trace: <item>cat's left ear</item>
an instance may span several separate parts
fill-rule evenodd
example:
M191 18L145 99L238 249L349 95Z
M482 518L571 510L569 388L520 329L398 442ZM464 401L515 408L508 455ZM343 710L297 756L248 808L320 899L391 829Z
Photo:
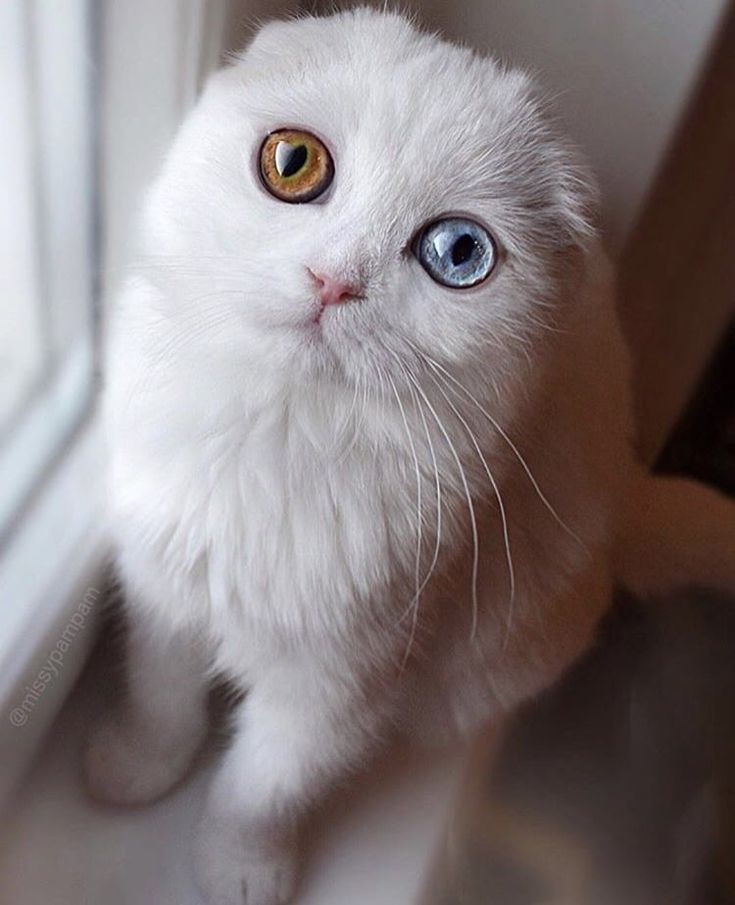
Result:
M557 231L556 242L562 248L576 247L584 250L599 234L599 189L595 178L581 151L568 137L554 110L549 98L528 73L516 72L525 115L533 123L529 133L536 152L536 164L543 180L549 188L546 202Z
M597 238L599 231L599 188L591 169L584 159L581 153L568 139L555 136L554 153L556 157L555 167L558 177L555 200L558 208L558 217L562 227L562 239L570 246L585 248L589 243Z

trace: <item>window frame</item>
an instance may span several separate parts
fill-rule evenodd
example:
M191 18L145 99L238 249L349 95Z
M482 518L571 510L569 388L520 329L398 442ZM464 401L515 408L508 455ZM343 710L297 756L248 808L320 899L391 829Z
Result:
M41 307L42 361L0 434L0 474L14 476L0 487L0 562L31 505L92 413L99 342L99 315L100 293L97 263L99 257L98 173L95 135L98 131L99 109L95 78L85 77L85 70L100 71L97 6L90 0L84 0L70 16L63 7L47 7L35 2L18 8L24 34L23 52L28 68L27 93L33 183L29 209L29 223L33 238L35 304ZM74 130L61 162L65 178L60 177L54 141L67 125L55 102L56 87L52 74L57 47L56 34L60 20L73 28L81 15L82 44L76 70L71 70L72 95L71 102ZM59 342L65 298L76 289L82 292L81 298L73 294L74 317L82 317L72 344ZM78 189L71 207L65 194L69 180ZM67 243L62 249L58 241L62 224Z
M97 382L92 380L82 405L5 526L0 525L0 757L0 806L12 793L83 667L96 634L101 607L94 607L82 633L65 652L63 667L49 684L23 726L13 725L12 712L23 700L79 603L89 591L102 588L109 568L110 546L105 526L103 465L105 449L96 398ZM93 74L89 81L93 114L93 211L90 215L93 233L93 328L92 359L86 363L96 375L99 369L102 315L118 291L137 210L127 199L140 196L157 167L178 123L194 101L205 76L217 63L223 48L225 28L235 0L210 3L205 0L165 0L155 8L158 28L146 31L151 15L151 5L140 0L86 0ZM128 60L145 52L148 92L130 77ZM157 135L151 141L150 123L161 124ZM123 131L126 140L121 152L120 138ZM51 384L52 393L63 388Z

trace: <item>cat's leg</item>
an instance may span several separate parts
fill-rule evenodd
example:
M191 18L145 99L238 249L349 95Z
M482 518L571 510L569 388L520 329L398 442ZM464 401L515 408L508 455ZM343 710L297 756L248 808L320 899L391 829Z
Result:
M210 905L281 905L291 900L298 868L298 831L303 818L347 772L364 763L376 747L382 719L362 696L358 700L349 676L342 676L331 683L311 667L278 666L255 683L238 716L236 735L213 784L200 829L197 855L199 880Z
M712 488L693 480L683 478L651 475L640 469L631 485L628 502L616 541L615 560L616 578L629 589L640 594L654 594L689 585L708 586L735 593L735 502Z
M85 752L84 767L88 790L95 798L117 804L135 804L153 801L166 793L185 776L206 735L207 729L206 697L208 688L205 657L199 643L188 633L176 632L131 607L128 613L129 632L127 639L126 677L127 681L126 694L119 709L105 717L92 733Z

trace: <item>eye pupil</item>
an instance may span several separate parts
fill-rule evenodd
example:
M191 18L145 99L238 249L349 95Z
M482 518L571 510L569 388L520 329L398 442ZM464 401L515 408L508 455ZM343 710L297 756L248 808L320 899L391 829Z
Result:
M280 142L275 149L275 165L280 177L287 178L294 175L300 171L306 163L308 156L308 150L304 144L292 145L286 142Z
M477 243L472 236L468 234L464 234L457 239L451 249L451 257L453 265L458 266L468 261L477 247Z

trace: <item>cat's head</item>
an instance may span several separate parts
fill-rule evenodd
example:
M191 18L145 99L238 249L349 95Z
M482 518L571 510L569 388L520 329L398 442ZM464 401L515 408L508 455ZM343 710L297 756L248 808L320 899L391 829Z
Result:
M155 280L163 286L167 318L189 325L199 344L212 343L212 354L230 354L263 369L305 380L315 374L349 383L360 377L379 379L378 369L396 374L420 352L457 369L504 367L504 357L523 343L562 295L565 259L578 255L590 234L591 189L570 148L549 125L527 75L418 31L404 17L362 9L333 16L268 24L234 63L214 76L181 131L147 206L144 250Z

